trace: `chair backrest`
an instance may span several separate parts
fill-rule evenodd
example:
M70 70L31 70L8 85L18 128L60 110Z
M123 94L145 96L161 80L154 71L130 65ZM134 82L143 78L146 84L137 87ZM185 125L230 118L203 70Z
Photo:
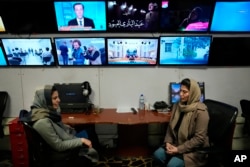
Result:
M26 140L28 144L28 149L30 162L31 166L35 165L39 167L43 166L44 165L49 165L48 160L49 159L47 151L49 150L49 146L48 145L39 134L32 126L31 123L28 122L27 117L29 113L27 110L21 110L19 114L19 121L22 123L26 137Z
M2 123L4 111L6 110L7 102L9 98L9 96L8 92L4 91L0 91L0 129L1 127L0 132L0 137L3 137L4 135L4 133Z
M245 119L243 133L250 135L250 100L245 99L241 99L240 102L241 109L242 111L242 115L241 113L242 117L246 118Z
M245 117L246 117L250 118L250 100L245 99L241 99L240 102L240 104L242 112L242 116Z
M30 163L39 167L45 165L50 165L48 162L49 157L48 156L48 152L49 148L47 144L40 136L32 127L31 125L30 125L26 122L22 122L23 124L24 129L26 137L28 144L29 153Z
M208 129L209 140L211 145L217 147L222 147L225 149L231 150L232 148L232 142L235 125L235 122L238 114L238 110L237 107L221 102L215 100L207 99L203 101L207 106L210 118Z
M31 113L26 110L21 110L19 114L19 120L23 125L24 130L28 144L28 148L30 161L31 166L38 167L47 167L45 166L54 167L67 167L73 164L73 160L78 154L79 150L77 150L77 149L65 152L59 152L53 149L52 148L32 126L32 123L28 121L27 116Z

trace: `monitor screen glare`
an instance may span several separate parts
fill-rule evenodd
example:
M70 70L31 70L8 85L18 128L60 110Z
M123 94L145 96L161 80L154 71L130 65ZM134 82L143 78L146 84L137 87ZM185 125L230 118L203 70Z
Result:
M103 65L107 64L106 59L105 38L56 38L54 39L55 43L57 56L56 57L58 62L60 66L80 66L99 65Z
M119 38L107 39L108 64L117 65L156 65L157 61L158 41L158 39L154 38L132 39L134 38L127 39L129 38L123 38L117 39Z
M211 41L211 36L167 36L163 37L164 36L160 37L160 50L159 65L206 65L208 64L208 60Z
M54 4L55 11L58 30L59 31L106 31L106 8L105 1L103 0L98 0L94 1L88 0L90 1L55 1Z
M38 39L2 39L3 47L8 59L7 60L10 66L53 66L55 65L54 60L54 56L52 50L51 38L40 38Z

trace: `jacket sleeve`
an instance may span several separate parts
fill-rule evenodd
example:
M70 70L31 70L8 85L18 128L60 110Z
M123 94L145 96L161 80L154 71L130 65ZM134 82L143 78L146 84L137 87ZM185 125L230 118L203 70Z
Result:
M98 51L95 51L94 55L93 53L93 56L86 55L86 59L87 58L93 61L97 59L96 58L100 56L100 53Z
M81 139L79 138L74 137L73 135L69 134L62 128L54 123L49 119L48 118L44 118L39 120L34 123L33 127L42 137L52 148L59 152L64 151L71 149L73 149L77 147L81 147L82 145Z
M170 125L174 116L176 109L176 105L174 105L172 111L170 121L168 125L164 141L164 143L169 143L175 145L175 137L174 136L172 128L171 130L171 125Z
M181 145L178 146L178 149L179 153L184 153L188 152L193 151L196 149L194 148L199 148L204 146L208 139L207 133L209 120L209 116L207 110L201 109L203 110L198 110L197 115L195 119L195 123L196 122L193 127L192 133L189 140L188 140Z

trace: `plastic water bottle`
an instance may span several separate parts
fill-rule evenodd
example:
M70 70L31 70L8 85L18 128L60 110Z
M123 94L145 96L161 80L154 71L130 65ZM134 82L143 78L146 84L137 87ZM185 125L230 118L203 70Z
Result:
M144 96L145 95L141 94L139 100L139 108L140 110L144 110L144 106L145 104L144 100Z

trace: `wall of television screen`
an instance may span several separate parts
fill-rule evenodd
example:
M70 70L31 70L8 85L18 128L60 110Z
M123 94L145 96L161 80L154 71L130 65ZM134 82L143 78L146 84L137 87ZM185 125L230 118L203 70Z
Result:
M249 66L250 64L245 55L240 53L250 53L250 37L214 37L210 35L185 35L152 37L79 37L29 38L0 38L0 67L14 66L23 67L56 67L54 66L68 67L112 66L182 66L201 66L205 67L212 66L232 66Z
M216 33L250 33L249 11L250 5L250 0L185 0L144 0L143 2L131 0L87 0L81 1L77 0L73 1L61 0L38 0L34 1L30 0L11 0L13 1L4 0L0 2L0 33L6 32L15 33L29 32L32 33L54 33L77 32L143 32L162 32L166 33L187 32L196 32L205 33L209 32ZM37 6L45 11L42 14L37 11ZM4 10L11 6L12 10ZM15 10L15 15L11 12Z
M0 54L0 67L15 66L22 67L37 66L51 67L60 66L65 67L114 66L227 66L250 66L244 54L238 54L239 50L246 53L250 52L250 36L238 37L234 36L230 37L217 37L216 33L246 34L250 33L250 22L248 21L250 17L250 0L189 0L185 1L181 0L145 0L143 3L132 0L118 0L114 1L96 0L73 1L61 0L21 0L23 1L14 0L10 1L4 0L0 2L0 31L1 35ZM11 38L5 38L4 34L14 34L43 34L60 33L59 37L31 38L22 38L18 36ZM158 37L151 35L151 37L140 36L128 37L110 37L113 35L105 35L105 31L108 34L116 33L123 34L132 32L141 33L146 33L161 32ZM76 33L88 33L90 37L81 37L77 38L69 35L66 38L63 33L71 34ZM104 34L97 37L91 37L91 33L100 33ZM45 11L42 14L37 12L37 6ZM16 15L13 15L12 10L3 10L11 6ZM162 35L165 33L169 35Z

